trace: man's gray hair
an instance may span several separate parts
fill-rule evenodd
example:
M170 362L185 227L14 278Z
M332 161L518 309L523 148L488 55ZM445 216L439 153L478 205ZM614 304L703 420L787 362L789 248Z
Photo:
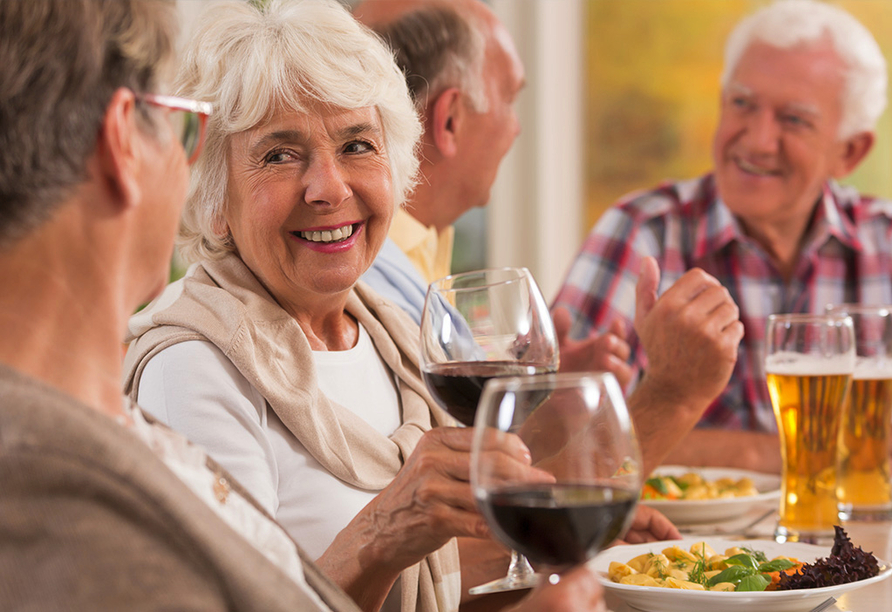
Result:
M273 0L259 7L240 0L213 4L203 15L191 42L187 46L178 81L178 94L214 103L214 114L210 117L204 151L192 167L190 192L183 215L178 243L183 258L190 262L219 257L234 248L228 236L220 233L227 197L229 141L233 135L254 128L280 109L308 112L313 105L320 104L345 109L375 107L380 115L391 173L395 206L402 204L415 184L418 165L416 152L422 129L403 78L389 50L376 35L356 21L344 7L333 0Z
M457 87L467 96L473 109L481 114L489 109L483 81L483 72L486 42L484 31L485 26L478 17L468 10L461 11L445 2L436 2L406 12L387 24L371 25L393 49L398 64L404 73L417 108L421 113L430 101L434 99L447 88Z
M842 112L838 135L844 139L862 131L872 131L887 105L887 79L886 62L876 41L869 31L849 13L838 7L816 0L780 0L758 11L741 21L732 32L726 43L724 71L722 77L722 87L727 86L742 55L753 42L761 42L777 48L788 48L799 45L817 42L826 37L830 39L837 54L847 67L844 90L841 94Z

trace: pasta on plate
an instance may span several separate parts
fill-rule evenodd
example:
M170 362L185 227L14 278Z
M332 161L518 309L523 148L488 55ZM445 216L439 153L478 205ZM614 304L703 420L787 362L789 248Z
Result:
M677 545L665 548L659 553L650 552L636 556L625 563L614 561L609 564L608 577L613 582L630 585L706 591L758 591L771 590L776 587L782 573L794 573L804 564L795 558L779 556L769 560L764 552L741 547L729 547L720 555L707 542L697 542L687 550Z

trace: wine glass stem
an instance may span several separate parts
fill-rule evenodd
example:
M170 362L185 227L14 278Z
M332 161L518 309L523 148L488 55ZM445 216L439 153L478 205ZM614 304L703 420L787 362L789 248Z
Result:
M520 582L525 581L536 574L527 559L512 549L507 576L512 582Z

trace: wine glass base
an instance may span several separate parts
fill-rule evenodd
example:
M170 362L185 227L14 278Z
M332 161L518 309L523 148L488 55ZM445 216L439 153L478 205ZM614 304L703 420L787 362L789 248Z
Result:
M533 573L520 576L507 576L469 589L470 595L476 595L501 592L534 588L543 577L539 574Z

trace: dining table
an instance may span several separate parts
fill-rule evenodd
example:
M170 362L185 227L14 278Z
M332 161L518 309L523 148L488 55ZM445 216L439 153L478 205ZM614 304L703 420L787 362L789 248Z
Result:
M702 537L707 541L711 537L744 542L756 540L773 540L778 517L776 504L756 504L743 515L735 519L718 523L706 523L678 526L684 538ZM892 611L892 577L842 594L833 605L825 609L831 612L883 612ZM847 521L842 524L854 545L874 554L881 563L892 564L892 521ZM613 612L638 612L609 591L606 597L608 608ZM827 544L827 555L830 554L831 544ZM766 609L758 612L772 612Z

